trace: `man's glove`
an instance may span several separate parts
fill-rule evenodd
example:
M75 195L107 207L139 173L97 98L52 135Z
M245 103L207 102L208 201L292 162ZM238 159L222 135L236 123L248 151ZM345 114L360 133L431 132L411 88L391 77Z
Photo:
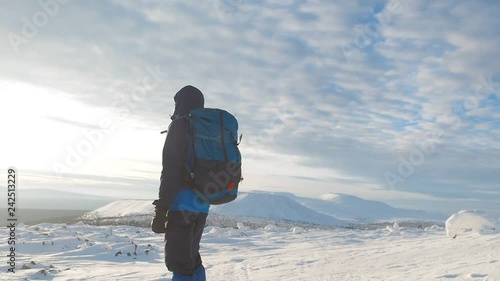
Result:
M152 220L151 224L151 228L154 233L165 233L166 231L166 224L168 220L167 215L168 217L168 210L161 210L157 208L155 208L155 213Z
M164 210L157 207L155 207L155 213L152 219L151 224L151 228L154 233L165 233L166 231L166 224L168 220L168 210Z

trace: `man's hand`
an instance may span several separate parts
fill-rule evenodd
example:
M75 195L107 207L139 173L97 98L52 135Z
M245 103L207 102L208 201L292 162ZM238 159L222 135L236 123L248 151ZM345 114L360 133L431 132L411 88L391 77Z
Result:
M166 231L166 224L168 220L168 210L164 210L158 209L158 207L155 208L155 213L151 223L151 228L154 233L165 233Z

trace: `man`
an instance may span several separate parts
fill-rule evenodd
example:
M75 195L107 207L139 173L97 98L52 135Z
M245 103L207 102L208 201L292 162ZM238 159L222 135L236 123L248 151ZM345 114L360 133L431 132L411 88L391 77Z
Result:
M193 86L186 86L177 92L174 98L175 104L175 109L167 135L163 151L161 182L159 189L159 199L154 201L155 209L155 214L152 221L152 230L156 233L165 233L165 263L169 271L173 272L173 281L206 281L206 276L199 252L201 238L210 205L202 202L190 188L190 176L188 172L194 163L193 133L186 118L181 118L196 108L204 108L204 98L202 92Z

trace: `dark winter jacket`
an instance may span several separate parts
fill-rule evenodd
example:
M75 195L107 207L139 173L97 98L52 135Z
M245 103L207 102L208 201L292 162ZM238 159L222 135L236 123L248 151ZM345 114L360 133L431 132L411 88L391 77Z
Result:
M184 179L186 178L187 172L185 165L188 151L188 137L191 133L189 123L185 118L179 118L189 113L192 109L204 107L204 97L200 90L192 86L185 86L175 95L174 100L176 104L174 113L172 117L172 121L169 127L163 151L161 181L159 191L159 199L156 204L159 209L170 210L175 199L178 202L178 196L185 185ZM182 198L188 202L182 202L183 205L189 204L193 205L193 199L185 199L187 195L183 194Z

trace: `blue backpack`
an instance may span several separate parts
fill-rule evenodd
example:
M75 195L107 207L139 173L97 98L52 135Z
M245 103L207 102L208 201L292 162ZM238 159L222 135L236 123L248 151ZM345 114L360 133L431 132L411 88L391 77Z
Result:
M237 196L239 183L242 179L241 170L241 156L238 146L238 123L235 117L226 111L219 109L204 108L191 110L189 114L184 116L189 121L193 134L193 145L194 157L188 155L188 158L194 158L194 163L185 165L193 183L193 189L200 199L206 203L215 205L224 204L233 201Z

